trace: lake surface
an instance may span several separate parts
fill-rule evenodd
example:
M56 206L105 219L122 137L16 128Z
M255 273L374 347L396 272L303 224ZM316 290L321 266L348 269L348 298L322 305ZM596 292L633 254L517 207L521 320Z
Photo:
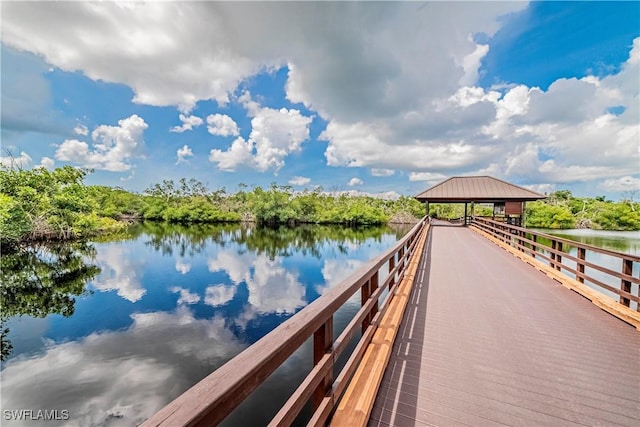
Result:
M135 426L353 272L357 268L392 245L410 229L410 225L394 229L387 227L354 228L315 226L276 229L243 227L238 225L181 227L164 224L141 224L115 240L62 246L33 248L25 254L2 256L3 323L3 357L1 379L2 410L11 410L37 410L58 411L59 422L9 420L3 411L2 425ZM227 425L260 425L266 422L293 390L293 386L312 368L311 346L307 344L292 356L257 393L227 419ZM359 307L359 295L336 315L336 335Z
M359 229L316 226L273 229L248 228L237 225L180 227L163 224L142 224L114 240L62 246L33 248L25 254L1 257L2 299L3 350L0 383L2 410L56 410L62 419L68 410L68 419L55 422L7 420L3 413L2 425L135 426L315 299L403 236L409 228L376 227ZM225 420L226 425L264 425L274 414L311 367L311 344L306 342L265 384ZM548 233L619 251L640 255L640 233L581 230L541 230ZM358 294L334 318L336 336L360 306Z

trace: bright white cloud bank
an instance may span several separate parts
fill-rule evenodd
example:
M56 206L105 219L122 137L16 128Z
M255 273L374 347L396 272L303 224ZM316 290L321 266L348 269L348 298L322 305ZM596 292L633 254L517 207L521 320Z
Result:
M90 148L88 143L75 139L66 139L57 149L55 155L56 160L73 162L85 167L117 172L127 171L131 169L130 159L139 153L140 148L144 143L142 138L143 132L148 126L142 118L134 114L128 118L118 121L118 126L100 125L91 134L93 142Z
M24 168L28 167L31 163L33 159L24 151L18 156L9 155L5 156L0 156L0 165L2 165L10 168L15 167L20 168Z
M617 75L558 80L545 91L504 81L506 89L490 90L476 87L480 64L492 46L474 42L473 34L484 33L491 36L499 29L500 16L525 9L526 3L507 2L357 3L294 2L274 3L182 2L134 3L125 7L115 3L9 3L3 5L3 41L7 45L39 54L51 64L69 71L79 70L91 78L126 84L134 90L134 102L161 106L174 105L186 115L201 100L215 100L222 106L233 100L240 83L261 72L287 67L286 97L303 104L329 122L321 137L328 145L325 153L327 165L339 167L366 167L375 170L403 170L414 180L456 174L485 173L538 185L581 181L615 179L638 174L638 111L640 39L634 40L629 57ZM294 109L275 110L248 100L244 105L252 118L251 135L243 137L221 114L206 123L214 135L235 137L230 146L213 148L208 158L222 170L232 171L245 164L261 172L281 170L288 155L300 149L309 136L310 119ZM62 145L55 158L85 163L110 170L126 170L125 154L114 158L97 147L91 151L86 143L71 139ZM612 107L623 107L620 115L608 113Z
M251 123L252 128L248 141L239 136L227 150L212 149L209 158L211 162L217 163L219 168L226 171L234 171L241 165L246 165L262 172L272 170L277 173L285 164L284 159L292 152L300 151L302 143L309 139L309 128L312 118L304 116L297 110L283 108L279 110L261 107L252 102L250 106L248 100L245 104L253 116ZM225 124L225 119L219 119L220 126L216 128L221 133L223 128L228 135L234 135L227 130L232 126ZM237 136L237 127L234 132Z

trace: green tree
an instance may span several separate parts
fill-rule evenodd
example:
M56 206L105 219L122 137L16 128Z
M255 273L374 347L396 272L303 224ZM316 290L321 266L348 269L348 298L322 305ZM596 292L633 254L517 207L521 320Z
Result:
M120 227L117 222L98 216L83 180L89 170L67 166L50 171L44 168L25 170L18 168L9 168L2 166L0 170L0 195L2 203L0 210L0 244L7 246L15 246L19 241L46 239L66 239L86 236L102 230L116 229Z

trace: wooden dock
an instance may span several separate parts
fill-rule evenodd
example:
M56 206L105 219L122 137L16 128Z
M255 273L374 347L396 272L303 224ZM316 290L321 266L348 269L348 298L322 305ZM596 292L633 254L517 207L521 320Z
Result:
M634 327L597 308L589 301L528 265L468 228L435 226L430 247L419 268L425 272L414 285L414 289L369 421L369 426L458 425L483 426L506 425L617 425L640 426L640 335Z

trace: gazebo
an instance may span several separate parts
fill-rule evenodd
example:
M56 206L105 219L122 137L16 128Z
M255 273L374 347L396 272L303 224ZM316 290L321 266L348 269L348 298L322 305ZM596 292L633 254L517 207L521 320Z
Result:
M526 202L547 198L546 196L502 180L487 176L469 176L467 177L452 177L430 188L414 197L418 200L426 203L426 211L428 216L430 203L464 203L464 223L467 224L467 211L469 203L493 203L493 217L518 225L522 225Z

